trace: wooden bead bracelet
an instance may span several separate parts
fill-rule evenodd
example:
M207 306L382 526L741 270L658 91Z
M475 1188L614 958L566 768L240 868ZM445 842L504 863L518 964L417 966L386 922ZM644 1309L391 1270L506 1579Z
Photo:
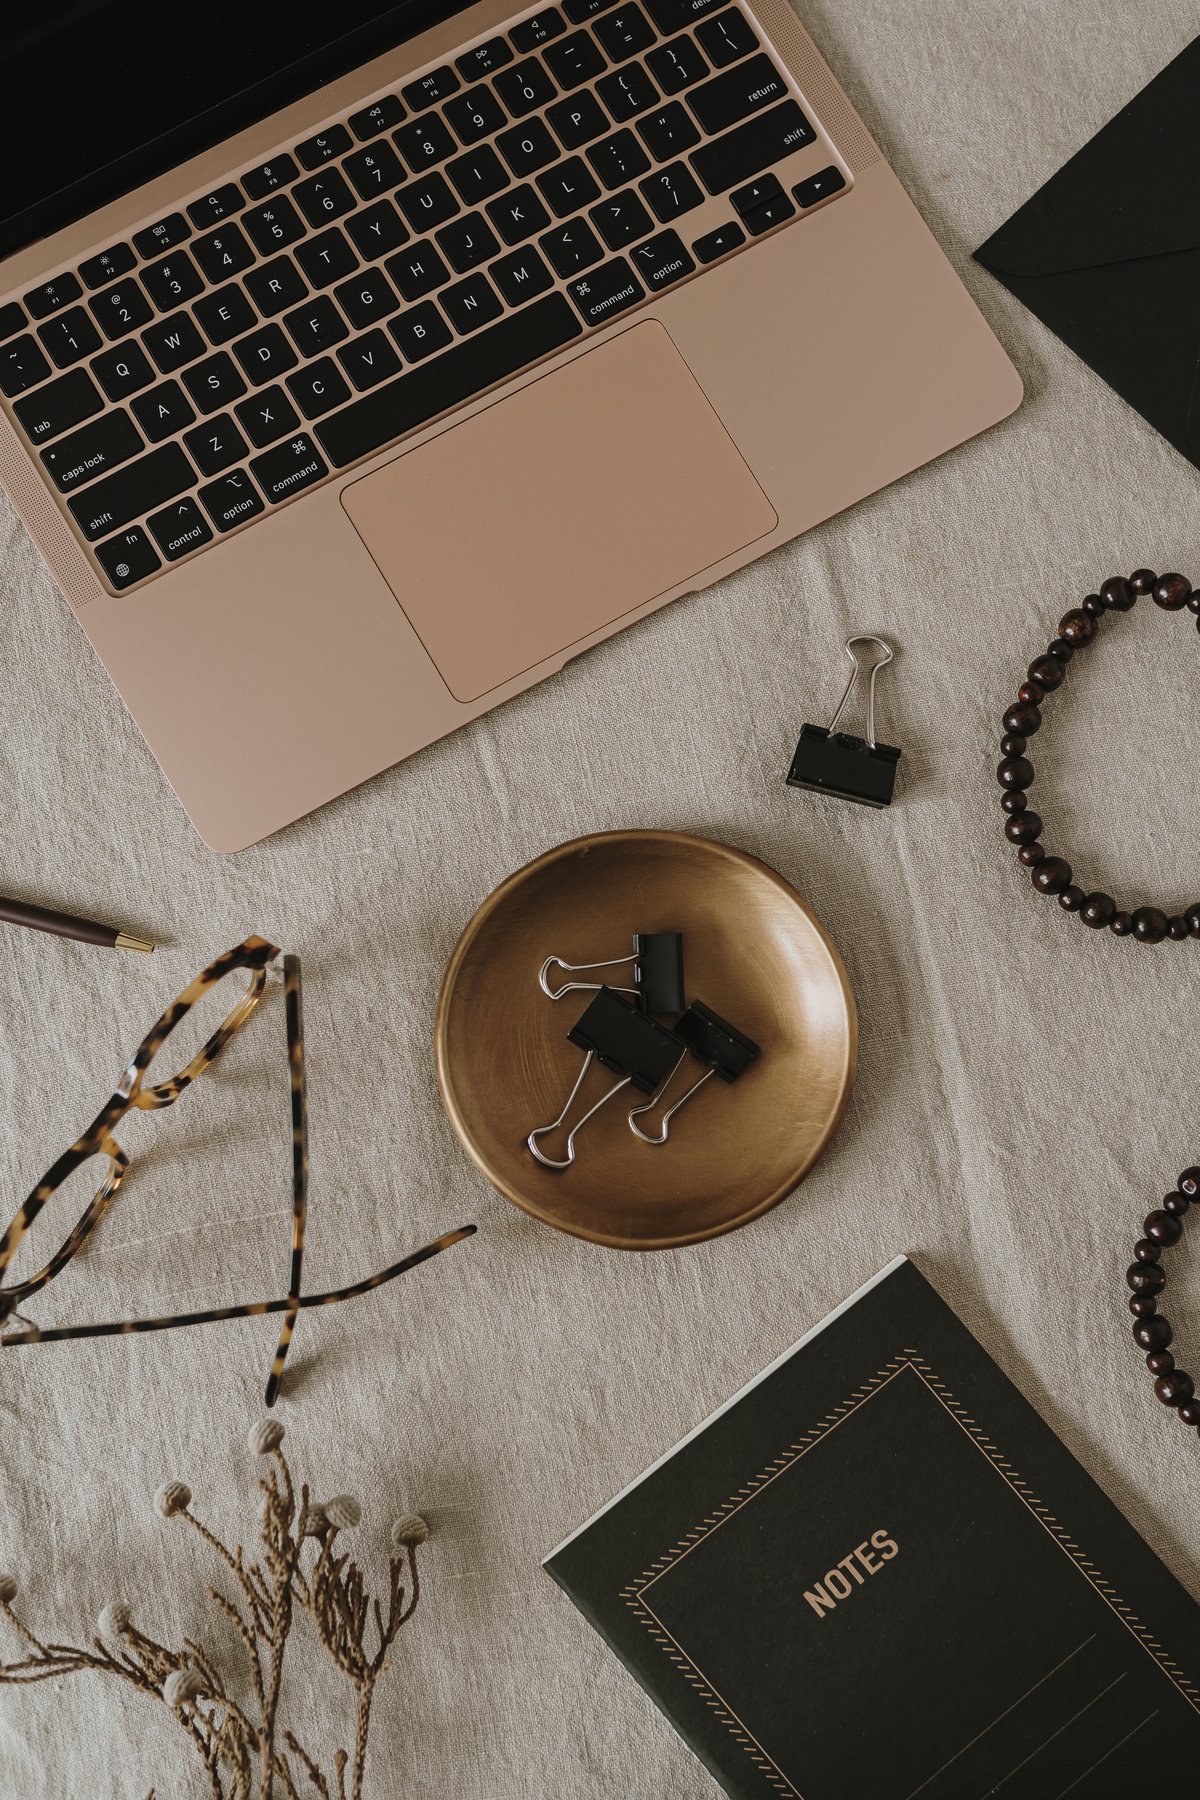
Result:
M1040 842L1043 820L1027 806L1027 793L1035 773L1026 753L1028 741L1040 727L1044 697L1061 686L1074 653L1091 644L1107 611L1128 612L1139 596L1149 594L1162 609L1175 612L1185 607L1200 616L1200 596L1183 576L1173 572L1160 576L1141 568L1128 578L1114 577L1064 616L1046 653L1030 663L1025 682L1018 689L1016 702L1004 714L997 779L1004 790L1001 804L1008 815L1003 829L1039 893L1056 896L1062 909L1078 914L1085 925L1144 943L1158 943L1165 938L1177 941L1200 935L1200 902L1183 914L1169 916L1153 904L1140 906L1131 912L1119 909L1113 896L1101 891L1086 893L1074 883L1071 865L1060 856L1048 854Z
M1200 1428L1200 1405L1192 1375L1177 1367L1169 1348L1174 1335L1168 1319L1158 1311L1159 1300L1166 1286L1166 1273L1161 1262L1162 1250L1179 1241L1188 1207L1200 1196L1200 1167L1190 1167L1180 1175L1176 1190L1166 1196L1160 1209L1150 1213L1144 1221L1144 1236L1134 1245L1135 1260L1127 1270L1126 1281L1132 1291L1128 1305L1135 1318L1132 1329L1135 1342L1146 1352L1146 1364L1154 1378L1154 1392L1161 1403L1176 1410L1184 1425Z

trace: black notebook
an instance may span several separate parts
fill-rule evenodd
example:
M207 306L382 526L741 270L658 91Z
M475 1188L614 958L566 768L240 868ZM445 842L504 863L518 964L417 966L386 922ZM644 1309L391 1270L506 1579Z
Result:
M729 1794L748 1800L983 1800L1114 1800L1146 1791L1178 1795L1200 1792L1200 1610L908 1259L897 1259L557 1549L544 1564Z

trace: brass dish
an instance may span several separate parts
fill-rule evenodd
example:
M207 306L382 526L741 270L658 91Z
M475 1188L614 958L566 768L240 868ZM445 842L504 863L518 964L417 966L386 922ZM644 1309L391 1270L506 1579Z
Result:
M499 1192L532 1216L582 1238L617 1248L649 1250L685 1245L734 1229L775 1205L803 1179L833 1136L853 1088L857 1017L852 990L838 951L798 894L775 871L738 849L681 833L633 830L582 837L550 851L506 879L480 906L454 949L443 981L437 1013L437 1073L445 1110L471 1158ZM552 1003L538 986L538 969L552 952L575 964L625 954L634 931L682 931L686 989L760 1044L763 1055L732 1086L713 1079L673 1120L668 1144L658 1149L636 1140L625 1115L642 1097L627 1088L580 1131L575 1166L558 1173L540 1167L525 1146L530 1129L556 1118L579 1071L583 1055L566 1037L591 997L579 992ZM606 1069L594 1068L578 1100L575 1118L615 1079ZM675 1095L700 1069L690 1058L676 1077ZM615 986L630 979L628 971L605 971Z

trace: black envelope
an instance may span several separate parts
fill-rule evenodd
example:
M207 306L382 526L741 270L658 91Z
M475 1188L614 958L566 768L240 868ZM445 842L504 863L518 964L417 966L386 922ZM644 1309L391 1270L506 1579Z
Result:
M1200 465L1200 41L1195 40L976 252L976 258L1190 460Z

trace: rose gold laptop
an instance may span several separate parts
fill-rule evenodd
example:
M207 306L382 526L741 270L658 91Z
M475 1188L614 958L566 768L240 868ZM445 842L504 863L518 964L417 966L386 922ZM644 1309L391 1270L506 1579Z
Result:
M5 9L0 252L0 474L23 519L197 829L221 852L248 845L555 672L570 658L672 599L699 589L992 424L1019 403L1020 381L785 0L564 0L515 11L503 0L256 6L222 0L168 15L138 0L78 0L77 5Z

